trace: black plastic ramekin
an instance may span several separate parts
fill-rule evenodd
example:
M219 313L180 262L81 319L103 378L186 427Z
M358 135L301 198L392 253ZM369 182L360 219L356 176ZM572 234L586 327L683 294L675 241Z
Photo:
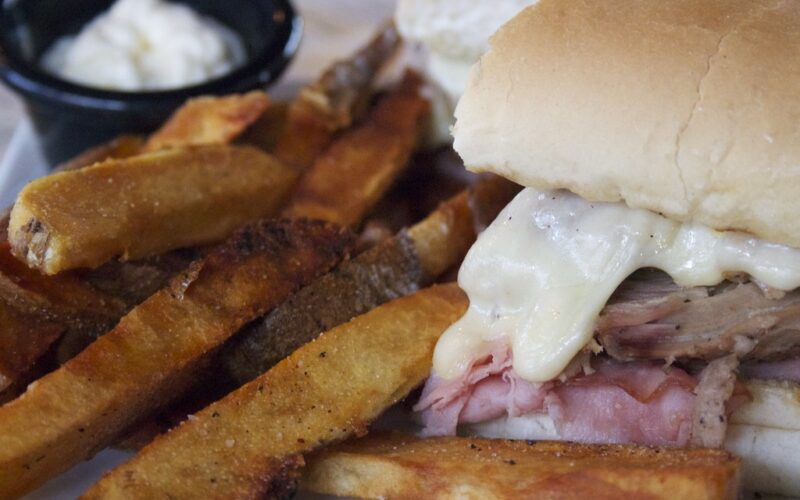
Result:
M150 92L124 92L100 90L64 81L45 72L39 65L40 57L53 42L64 35L77 33L89 21L112 5L113 0L17 0L3 1L0 10L0 79L23 97L48 161L54 166L88 148L124 133L147 133L158 127L170 113L189 98L201 95L220 95L264 88L279 76L296 52L302 32L302 23L289 0L180 0L199 12L212 17L236 32L242 37L247 54L246 63L230 73L203 83L173 90Z

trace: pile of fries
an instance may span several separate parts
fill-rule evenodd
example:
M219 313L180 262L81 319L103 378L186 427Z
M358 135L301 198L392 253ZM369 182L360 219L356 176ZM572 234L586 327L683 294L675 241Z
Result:
M108 446L138 448L135 458L111 471L85 493L86 498L285 497L300 487L324 493L368 497L427 495L446 497L464 491L493 496L520 495L523 482L506 489L475 483L480 476L510 477L509 460L525 470L525 488L568 488L567 473L585 493L598 483L609 492L718 496L733 492L737 461L716 450L646 452L633 448L605 449L593 460L593 447L538 447L534 453L506 440L479 444L495 454L464 453L477 442L463 438L422 441L396 434L346 441L367 434L373 421L419 386L429 374L433 349L439 335L465 310L468 301L455 284L446 284L477 235L519 189L496 176L468 178L451 170L452 151L419 152L420 141L430 112L421 77L409 70L391 89L376 90L377 77L401 43L391 25L350 59L336 63L288 103L272 103L264 92L191 100L149 138L124 137L88 152L24 188L2 223L8 228L0 247L0 420L0 498L21 496ZM667 491L642 478L655 466ZM450 450L450 458L434 456L433 449Z

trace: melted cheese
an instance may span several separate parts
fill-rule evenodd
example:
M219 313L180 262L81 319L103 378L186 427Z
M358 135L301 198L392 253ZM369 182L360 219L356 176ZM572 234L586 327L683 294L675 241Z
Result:
M459 284L469 296L470 306L466 314L446 331L435 348L434 371L443 378L454 378L468 368L471 361L486 354L490 343L501 339L512 346L514 371L530 382L543 382L557 377L580 350L591 340L597 316L619 284L638 268L651 267L663 270L683 287L717 285L729 273L744 272L766 285L783 291L800 287L800 250L763 241L741 233L716 231L698 224L682 224L645 210L630 208L621 203L591 203L566 191L541 192L526 188L509 204L470 250L459 273Z

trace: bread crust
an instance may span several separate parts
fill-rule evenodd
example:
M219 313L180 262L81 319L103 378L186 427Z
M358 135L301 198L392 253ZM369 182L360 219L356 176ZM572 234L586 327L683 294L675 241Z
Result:
M524 185L542 189L565 188L593 201L621 201L684 221L696 221L720 230L741 230L774 242L800 247L800 75L800 4L788 0L673 0L664 2L623 0L584 2L576 0L543 0L515 17L492 37L490 49L472 69L466 91L456 110L455 147L471 170L496 172Z

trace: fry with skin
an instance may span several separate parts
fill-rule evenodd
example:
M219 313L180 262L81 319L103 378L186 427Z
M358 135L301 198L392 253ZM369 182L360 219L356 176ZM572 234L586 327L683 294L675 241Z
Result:
M9 227L9 237L14 255L48 275L79 267L94 268L114 258L135 259L182 247L218 242L244 223L274 214L282 205L289 190L296 180L297 174L261 151L249 146L205 146L182 150L168 150L121 160L113 160L78 170L55 174L30 182L19 195L12 211Z
M737 498L740 460L727 452L714 449L651 448L619 445L587 445L559 442L539 442L453 437L421 439L397 433L371 435L321 451L309 457L302 484L306 490L329 495L364 498L423 498L440 499L463 498L642 498L670 500L676 498L706 499Z
M220 358L227 375L233 377L238 384L243 384L263 373L321 332L339 325L388 301L414 292L430 284L442 274L460 262L476 238L475 228L492 220L519 189L514 184L497 177L492 176L479 180L476 185L444 202L421 222L349 260L305 287L263 318L249 325L223 348Z
M281 161L301 171L310 167L319 154L330 144L336 133L349 127L366 106L371 95L371 88L379 71L400 45L400 37L392 24L384 28L363 48L349 58L335 63L324 72L317 81L303 88L290 105L285 126L278 140L274 153Z
M299 349L266 373L198 413L178 427L156 439L129 462L113 470L87 492L83 498L154 498L168 496L176 498L265 498L290 490L293 473L303 462L297 456L353 435L363 434L368 424L387 408L404 397L429 374L434 344L441 333L466 309L467 299L456 285L436 286L390 302L329 331Z
M178 109L161 128L152 134L144 145L141 152L150 152L162 149L196 145L227 144L240 135L266 111L270 104L268 96L263 91L253 91L248 93L217 97L208 96L191 99Z
M325 220L346 226L356 225L380 199L408 162L417 142L430 109L428 101L420 95L421 77L409 71L398 89L385 96L372 110L364 123L345 133L326 150L303 177L294 191L284 217L307 217Z
M256 223L240 231L186 273L175 278L170 286L158 292L124 316L117 326L60 368L32 384L23 395L0 408L0 497L20 495L109 445L133 423L180 396L217 347L245 324L268 311L296 290L336 264L353 244L353 235L325 223L308 221Z

